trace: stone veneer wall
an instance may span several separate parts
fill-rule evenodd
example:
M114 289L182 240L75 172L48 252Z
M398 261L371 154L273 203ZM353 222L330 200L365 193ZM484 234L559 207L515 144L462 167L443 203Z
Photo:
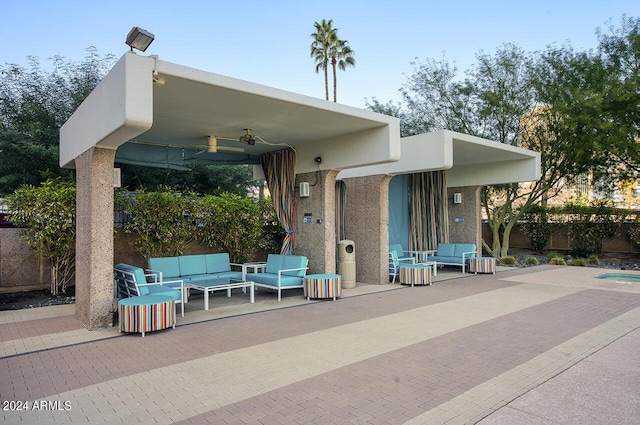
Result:
M468 187L448 188L447 190L449 221L449 241L452 243L475 243L479 254L482 252L482 233L481 210L480 194L481 186L472 186ZM461 193L462 201L460 204L453 204L453 193Z
M305 173L296 176L296 225L294 254L307 256L309 263L308 274L319 273L335 273L336 242L335 237L335 178L338 172L337 170L318 170L317 172ZM310 182L310 197L301 198L299 194L299 186L301 182Z
M356 264L356 281L369 284L387 284L389 280L388 270L389 222L389 182L392 176L386 175L376 175L364 177L350 178L344 180L347 188L346 201L346 239L354 241Z

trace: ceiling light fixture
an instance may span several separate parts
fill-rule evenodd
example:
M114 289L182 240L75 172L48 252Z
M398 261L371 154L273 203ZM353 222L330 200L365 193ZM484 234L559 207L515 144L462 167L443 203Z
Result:
M133 27L127 36L126 43L131 49L132 52L134 48L143 52L148 48L150 44L154 41L155 37L152 33L138 27Z
M218 138L215 136L210 136L208 137L207 148L207 152L214 153L218 152L218 145L217 147Z
M245 143L249 145L255 145L256 141L256 140L255 136L251 135L251 129L249 128L245 128L246 134L240 137L239 140L240 142Z

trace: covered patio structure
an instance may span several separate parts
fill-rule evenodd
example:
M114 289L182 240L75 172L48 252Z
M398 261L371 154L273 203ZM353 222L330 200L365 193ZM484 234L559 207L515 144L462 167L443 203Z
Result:
M286 209L299 197L291 181L296 175L313 184L310 196L289 212L294 216L286 218L292 223L303 223L303 217L313 216L310 225L290 228L289 233L295 236L294 252L310 259L310 273L335 271L334 183L337 170L398 160L400 156L399 122L396 118L263 86L163 61L156 57L146 57L127 52L61 128L60 166L76 169L77 191L76 290L76 316L89 330L109 326L113 319L113 172L116 161L179 169L195 163L224 164L234 163L257 164L270 162L276 176L282 163L287 161L288 172ZM286 160L266 161L278 152L288 152ZM239 139L250 134L254 140Z
M89 329L108 327L113 319L113 179L115 161L185 170L190 164L251 164L271 182L276 209L284 210L281 218L289 236L285 252L308 256L310 273L334 273L336 265L336 179L340 171L351 193L345 214L349 237L357 241L358 282L384 283L389 237L389 181L396 175L446 169L447 188L459 187L465 202L450 210L450 217L466 217L463 225L451 229L451 235L467 240L469 234L479 238L479 212L478 189L479 185L513 181L534 180L539 172L539 156L531 152L451 132L441 132L400 139L399 122L396 118L223 76L128 52L120 60L61 128L60 166L76 169L77 191L76 292L76 317Z
M344 221L339 224L341 236L354 241L356 247L363 247L357 253L364 251L363 255L356 255L356 272L359 282L388 284L388 250L390 244L401 244L407 250L434 250L439 242L474 243L481 254L481 214L480 191L486 185L533 181L540 178L540 153L457 132L444 130L401 139L401 158L398 162L349 169L339 172L337 179L344 184L342 188L346 193L343 209L336 215ZM374 223L380 232L371 231Z

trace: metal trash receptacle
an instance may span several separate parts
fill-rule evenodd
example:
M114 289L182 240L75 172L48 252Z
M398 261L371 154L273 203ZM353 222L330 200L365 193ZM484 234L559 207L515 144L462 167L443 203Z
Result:
M341 288L343 289L356 288L356 274L355 251L355 245L353 241L349 240L340 240L337 245L338 251L338 258L337 271L341 278Z

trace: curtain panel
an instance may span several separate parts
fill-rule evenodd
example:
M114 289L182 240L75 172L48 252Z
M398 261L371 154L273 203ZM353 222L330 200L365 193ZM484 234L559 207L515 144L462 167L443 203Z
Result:
M410 218L409 241L410 250L420 251L436 249L438 242L447 243L449 239L447 195L446 186L446 174L444 170L410 174L408 183L409 187L409 200Z
M276 214L286 233L281 250L281 254L289 255L293 253L295 243L296 213L295 184L295 164L296 158L294 149L287 149L263 154L260 158L261 163L266 179L267 186L270 191Z

